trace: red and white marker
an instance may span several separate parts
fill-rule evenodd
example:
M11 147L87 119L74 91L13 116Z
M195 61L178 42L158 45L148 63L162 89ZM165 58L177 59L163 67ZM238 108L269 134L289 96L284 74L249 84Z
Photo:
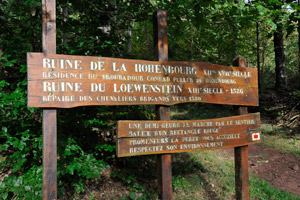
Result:
M255 141L260 140L260 133L253 133L252 136L252 141Z

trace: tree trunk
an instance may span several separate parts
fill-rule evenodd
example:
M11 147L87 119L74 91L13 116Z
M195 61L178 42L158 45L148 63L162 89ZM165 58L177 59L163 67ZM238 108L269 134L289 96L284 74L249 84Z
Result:
M299 80L299 84L298 88L300 89L300 19L298 19L298 25L297 29L298 35L298 69L299 67L298 71L299 69L298 73L299 77L298 82ZM298 0L297 1L298 6L300 6L300 1ZM300 13L298 10L298 17Z
M69 15L68 10L67 4L68 3L64 4L62 10L63 8L63 24L66 24L68 20ZM66 51L63 53L67 53L65 46L66 48L68 41L68 33L65 31L63 31L62 35L63 49Z
M258 77L258 83L259 93L261 90L261 76L260 61L260 39L259 35L260 37L259 32L259 22L257 21L256 23L256 27L257 31L256 29L257 33L256 31L257 35L257 61Z
M283 29L281 24L277 23L277 29L274 33L274 42L275 58L275 62L276 66L275 70L276 74L276 79L275 88L278 89L282 89L286 88L287 84L286 68L285 61L284 47L283 40L284 42L283 33Z
M266 47L265 44L262 50L262 55L261 70L261 83L262 81L262 77L264 77L264 73L265 59Z
M233 55L232 57L234 58L239 55L238 46L239 43L238 38L239 31L236 26L235 21L232 22L232 26L233 30L232 28L233 34L232 32L233 40L233 45L234 49L233 51ZM239 1L241 0L234 0L235 4L239 4Z
M131 21L128 25L127 30L128 43L127 44L127 54L131 56L132 54L132 30Z

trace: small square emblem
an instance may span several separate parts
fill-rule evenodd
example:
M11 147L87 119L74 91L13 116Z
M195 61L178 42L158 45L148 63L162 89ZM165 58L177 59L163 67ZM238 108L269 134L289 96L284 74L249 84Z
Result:
M252 136L252 141L255 141L260 140L260 133L253 133Z

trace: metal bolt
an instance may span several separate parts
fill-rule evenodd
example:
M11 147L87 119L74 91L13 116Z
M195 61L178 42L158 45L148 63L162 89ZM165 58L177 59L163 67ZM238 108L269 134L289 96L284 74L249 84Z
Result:
M50 30L53 28L53 24L49 22L47 24L47 29Z

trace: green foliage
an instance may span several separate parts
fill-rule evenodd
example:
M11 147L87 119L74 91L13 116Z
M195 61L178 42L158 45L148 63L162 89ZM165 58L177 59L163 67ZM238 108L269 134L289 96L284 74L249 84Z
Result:
M123 200L144 200L151 199L151 196L149 195L145 195L138 197L137 197L136 193L132 192L130 192L129 196L124 196L120 199Z
M300 199L290 194L291 193L281 191L271 186L272 185L264 180L262 180L257 178L254 178L250 179L250 196L256 196L263 200L275 200L279 199L284 200L295 200Z
M118 179L123 181L124 183L129 184L136 180L136 178L131 174L127 173L124 171L120 172L113 172L111 175L111 177L118 178Z
M128 186L127 188L129 192L129 195L127 196L123 196L122 199L127 200L142 200L151 199L151 195L147 192L146 192L145 188L137 183L136 177L135 177L131 174L129 172L123 171L119 171L121 172L113 172L111 175L111 177L115 178L122 181L123 182ZM141 195L137 195L141 193L143 194Z
M172 180L172 184L175 190L183 189L191 187L191 184L186 180L187 179L183 177L179 175L180 176L174 177L173 175Z
M65 168L61 168L66 170L60 172L63 176L66 172L67 173L71 175L77 174L80 177L85 177L86 179L93 178L99 178L102 171L106 164L103 160L96 160L93 154L88 154L83 151L76 143L75 141L70 139L67 143L64 154L62 155L65 160L68 164Z
M39 167L35 166L35 167L30 168L27 172L21 175L10 175L7 179L6 177L0 186L1 199L41 199L42 193L42 168L40 165Z
M18 82L12 82L9 78L0 82L0 111L1 115L0 122L2 126L0 132L0 150L5 159L1 160L0 165L1 172L9 174L4 179L0 186L0 193L3 194L0 198L5 199L17 199L21 198L30 199L40 199L42 190L42 174L41 159L42 139L40 130L35 126L40 124L35 118L39 116L39 111L36 109L28 109L26 106L26 89L27 81L20 78ZM5 54L1 57L0 61L2 68L0 69L6 72L13 72L20 62L16 59L10 59L13 57ZM19 74L25 75L24 67L22 65L19 69ZM16 76L16 81L20 77Z
M277 27L277 23L283 24L291 41L287 41L287 67L291 85L300 77L296 75L297 69L297 41L295 35L295 23L299 16L299 6L289 1L284 1L283 8L291 7L290 13L285 9L277 9L282 5L282 1L257 1L252 4L247 4L242 1L194 1L109 1L83 0L67 1L57 0L57 53L69 54L120 57L153 60L153 50L152 15L157 8L168 10L168 26L169 60L196 61L205 61L227 65L231 65L233 56L238 53L246 57L250 67L256 67L255 47L256 48L255 22L259 20L261 27L261 54L264 81L264 87L267 88L273 84L274 76L274 60L272 40L271 36ZM8 176L0 184L1 199L40 199L42 185L42 114L41 109L27 108L27 79L26 52L41 52L42 17L40 0L2 0L0 4L0 125L0 150L1 154L0 171ZM118 120L154 119L153 106L92 106L69 109L61 109L58 113L58 173L59 195L64 196L66 191L73 190L77 197L85 193L86 184L88 179L99 178L105 169L116 163L115 144L116 124ZM127 184L130 194L124 199L149 199L147 193L141 197L137 196L139 192L144 192L144 188L137 183L137 178L129 172L111 175ZM177 175L174 181L174 187L188 187L188 182L183 178ZM189 115L198 117L200 107L195 107ZM201 117L208 118L217 114L208 112ZM300 96L295 90L295 96Z
M294 156L300 157L300 140L299 136L295 136L291 138L290 136L286 134L289 130L287 128L279 127L268 124L263 124L261 128L262 128L263 140L263 145L273 148L283 153L295 155Z
M7 174L0 186L1 199L40 199L42 188L42 136L41 129L42 114L40 109L27 108L27 85L26 52L41 52L41 1L29 0L21 2L13 0L5 0L0 2L0 19L1 23L0 32L0 111L1 115L0 120L1 127L0 140L1 161L0 166L1 173ZM64 195L66 190L73 189L77 196L85 191L86 180L101 177L102 171L113 163L115 158L115 146L114 139L116 122L120 119L145 119L152 116L147 107L137 106L127 106L114 107L102 106L70 109L59 112L58 117L58 181L59 195ZM71 3L64 1L57 1L57 52L69 54L114 56L118 57L127 54L124 50L125 41L122 30L129 27L132 19L144 18L144 14L139 9L152 9L147 2L136 5L130 2L118 4L112 1L75 1ZM99 27L108 27L112 30L109 33ZM64 16L63 12L67 10L68 15ZM87 10L85 5L89 5Z
M173 176L173 186L175 182L178 187L174 187L175 198L178 199L231 199L235 195L234 180L234 159L227 159L233 157L229 153L214 151L202 151L200 152L187 153L186 155L175 154L176 160L177 162L181 161L181 168L189 168L191 164L195 166L200 165L202 166L196 170L189 170L186 172L179 175L175 174ZM249 178L250 186L250 195L251 199L291 199L295 200L300 198L289 193L279 190L264 180L258 178L251 173Z

